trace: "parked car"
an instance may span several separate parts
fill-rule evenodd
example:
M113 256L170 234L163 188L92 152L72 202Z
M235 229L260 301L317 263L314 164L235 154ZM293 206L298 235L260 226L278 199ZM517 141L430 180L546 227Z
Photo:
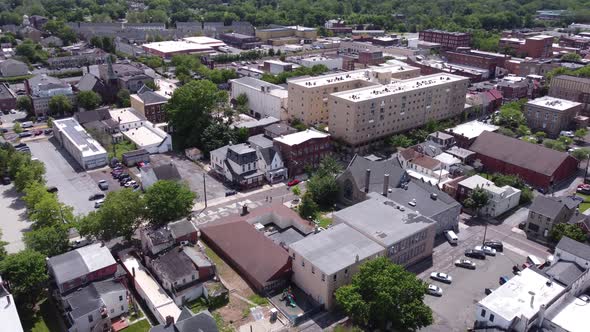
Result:
M474 270L476 269L476 264L473 262L469 260L465 259L460 259L455 261L455 266L461 267Z
M449 275L445 273L439 272L433 272L430 274L430 278L444 283L448 283L448 284L452 283L452 277Z
M12 182L11 181L10 177L6 176L5 176L3 177L2 178L2 184L4 185L8 185Z
M499 279L499 284L502 285L506 283L510 278L507 276L501 276Z
M297 179L294 179L290 181L286 184L290 187L294 186L300 183L301 181Z
M105 191L109 189L109 188L108 184L106 180L101 180L98 182L98 186L101 190Z
M477 246L473 249L483 251L486 255L493 256L497 255L496 254L496 250L488 246Z
M578 298L583 301L587 303L590 303L590 296L585 294L583 294L578 297Z
M100 208L104 203L104 199L99 199L101 200L96 201L94 205L94 208Z
M53 133L53 129L49 128L48 128L44 130L44 134L47 135L49 135Z
M229 190L225 192L225 195L226 197L235 195L238 193L234 190Z
M105 196L105 194L103 193L96 193L92 195L89 198L90 201L104 198Z
M13 146L16 150L17 149L22 147L26 147L28 145L25 143L21 143L23 142L20 143Z
M486 246L494 249L499 252L502 252L503 250L503 244L501 241L497 240L490 240L484 242L484 246Z
M441 295L442 297L443 292L441 288L435 285L431 284L429 284L427 290L427 294L440 297Z
M467 249L464 254L467 257L485 260L486 258L486 257L485 253L480 250L468 249Z
M58 188L54 186L47 187L46 191L50 193L54 193L58 192Z
M518 226L519 229L523 230L526 226L526 222L520 222Z
M44 133L43 132L42 130L36 130L33 132L34 136L38 136Z
M580 184L577 188L577 192L584 194L590 194L590 184Z
M20 138L31 137L32 135L32 133L28 131L24 131L18 134Z
M490 295L493 291L493 289L489 288L485 288L484 291L486 295Z
M132 180L127 182L124 185L124 187L129 188L127 187L132 187L134 185L138 183L134 180Z

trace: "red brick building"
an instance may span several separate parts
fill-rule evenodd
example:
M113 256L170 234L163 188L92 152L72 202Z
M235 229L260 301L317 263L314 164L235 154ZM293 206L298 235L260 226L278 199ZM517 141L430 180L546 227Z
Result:
M274 138L274 146L277 151L281 153L285 166L288 170L288 175L293 176L298 175L303 173L306 166L317 168L321 160L325 157L331 154L331 144L330 135L313 129L309 129L304 131L284 136Z
M419 40L436 43L440 44L444 49L455 49L459 47L469 47L471 40L471 33L453 32L445 31L430 29L428 30L424 30L419 32Z
M110 252L108 248L100 243L96 243L56 256L49 258L47 261L48 272L59 291L63 294L95 281L106 279L114 276L117 270L117 264Z
M525 39L513 38L501 38L498 45L499 51L510 53L520 57L543 58L548 58L552 56L552 51L553 37L546 35L536 35Z
M476 158L482 163L485 171L492 173L496 172L504 174L511 174L520 176L525 182L537 188L545 190L576 175L578 167L578 161L567 153L554 150L503 135L485 131L476 140L469 149L477 154Z
M449 63L456 64L489 70L489 77L495 77L496 67L503 67L506 59L510 59L510 56L501 55L497 56L481 52L475 52L471 50L457 50L444 52L444 53Z
M17 99L15 93L11 90L10 89L6 83L2 83L1 85L0 83L0 111L7 111L12 109L16 109L16 101Z
M130 96L131 107L140 112L149 121L153 123L160 123L168 121L166 115L164 108L169 99L161 95L148 89L141 89L144 91L138 91L138 93Z
M590 38L586 38L577 36L561 36L559 40L559 45L562 46L567 47L578 48L583 50L589 48L590 48Z

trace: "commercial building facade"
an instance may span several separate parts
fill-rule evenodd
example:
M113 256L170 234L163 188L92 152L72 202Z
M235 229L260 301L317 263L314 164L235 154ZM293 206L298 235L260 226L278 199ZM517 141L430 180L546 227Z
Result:
M136 94L131 95L130 98L131 107L136 110L144 116L149 121L153 123L161 123L167 121L166 113L164 109L164 104L165 106L169 100L165 97L152 91L146 90L148 91L140 91Z
M429 121L441 121L445 119L460 115L464 110L466 93L469 80L463 77L449 74L434 74L394 82L380 86L371 86L348 91L333 93L328 96L329 119L328 123L330 132L334 137L340 139L356 151L366 150L373 144L381 141L392 134L404 131L424 125Z
M317 168L323 158L331 154L332 149L331 144L330 135L313 129L308 130L284 136L278 137L274 139L274 149L281 154L285 167L287 167L288 174L292 177L304 173L306 167Z
M438 30L431 29L427 30L419 31L419 40L440 44L444 48L451 49L455 49L459 47L469 47L471 40L471 34L467 33L455 32L444 31Z
M236 79L230 81L231 87L231 98L235 100L242 94L246 95L249 99L247 104L251 115L258 119L264 117L270 116L282 120L286 119L287 115L288 92L285 88L255 78L247 77Z
M25 81L25 90L30 97L33 105L33 109L36 116L46 116L49 110L49 102L53 96L62 95L69 99L72 105L76 105L76 98L70 85L57 78L42 74L33 77Z
M224 33L219 35L219 39L226 43L226 44L231 45L237 47L241 49L253 49L262 45L262 44L257 37L233 32L228 33Z
M457 192L458 199L462 201L468 197L472 191L478 188L484 190L488 195L488 203L477 211L482 215L494 218L516 207L519 203L521 191L515 188L508 186L498 187L492 182L478 175L474 175L458 183Z
M574 122L574 118L582 108L582 104L577 102L546 96L526 102L524 114L527 120L528 127L534 132L540 130L545 132L551 137L557 137L562 130L570 129Z
M566 75L560 75L552 78L549 91L549 96L568 100L578 102L583 104L582 110L584 115L588 115L590 111L590 79Z

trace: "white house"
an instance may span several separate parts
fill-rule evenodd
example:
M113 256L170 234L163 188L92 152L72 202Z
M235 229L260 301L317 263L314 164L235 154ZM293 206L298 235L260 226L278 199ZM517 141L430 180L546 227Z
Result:
M288 172L281 155L273 146L273 141L261 134L258 135L252 136L248 139L248 141L253 149L254 148L258 157L257 166L258 170L264 173L266 179L270 184L288 179Z
M478 175L474 175L458 183L458 193L460 197L466 197L473 190L477 188L483 188L488 194L489 199L487 205L480 209L480 213L487 216L494 217L498 216L515 207L519 204L521 193L521 191L510 186L497 187L493 182Z
M231 80L231 98L236 99L239 95L243 94L248 97L248 107L252 116L259 118L269 117L268 116L283 120L287 118L287 113L288 90L280 86L276 85L251 77L242 77L242 78Z
M151 154L160 153L164 153L172 150L172 137L163 130L151 122L147 120L135 110L132 108L111 109L110 112L111 118L118 123L118 127L122 134L136 145L138 149L144 149Z

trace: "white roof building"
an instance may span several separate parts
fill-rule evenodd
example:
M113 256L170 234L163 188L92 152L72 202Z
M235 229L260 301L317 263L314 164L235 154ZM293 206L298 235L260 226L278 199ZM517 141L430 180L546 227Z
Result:
M13 296L4 288L2 279L0 276L0 322L2 322L2 329L7 331L14 332L22 332L24 331L22 326L20 320L16 307Z
M488 193L488 204L484 207L480 209L480 213L493 217L499 216L505 212L516 207L519 203L521 191L508 185L501 187L496 186L493 182L478 175L474 175L458 183L458 187L460 194L465 195L462 191L466 189L470 191L480 187Z
M169 152L172 148L172 139L170 135L156 125L147 120L136 112L133 108L123 108L119 109L114 109L109 111L113 120L117 121L119 124L119 129L124 136L135 144L140 149L144 149L151 154Z
M584 332L588 331L588 317L590 317L590 304L576 297L572 296L561 304L559 310L552 314L548 314L546 318L550 326L555 325L559 327L564 331L573 332ZM556 328L554 331L561 331Z
M311 139L320 138L325 138L330 136L329 134L325 133L312 129L307 129L307 130L287 135L278 137L273 140L289 146L298 145L307 141Z
M452 133L466 137L468 139L472 139L476 138L480 135L485 131L489 131L494 132L500 128L497 126L478 121L470 121L472 122L467 122L459 125L453 128L448 129L447 131Z
M183 38L183 42L184 41L191 43L197 44L208 47L213 48L221 47L226 45L223 41L216 39L204 36L197 36L193 37L189 37Z
M545 96L527 101L527 105L532 105L550 109L558 111L562 111L577 107L582 104L577 102L548 96Z
M106 165L107 161L107 152L96 140L92 138L80 124L73 118L64 118L66 119L54 120L53 127L54 135L61 144L80 165L85 169L100 167Z

